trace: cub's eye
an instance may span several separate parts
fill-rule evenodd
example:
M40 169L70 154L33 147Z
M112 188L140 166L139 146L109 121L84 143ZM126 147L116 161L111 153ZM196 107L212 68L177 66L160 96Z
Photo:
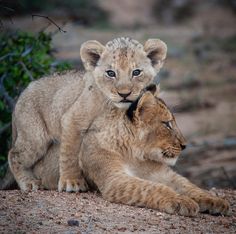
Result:
M141 74L142 70L138 69L135 69L134 71L133 69L132 76L139 76Z
M163 121L162 122L166 128L171 129L169 130L173 129L173 125L172 125L171 121L166 121L168 122Z
M115 72L111 70L107 70L106 72L107 76L112 77L110 78L115 78L116 77L116 73Z

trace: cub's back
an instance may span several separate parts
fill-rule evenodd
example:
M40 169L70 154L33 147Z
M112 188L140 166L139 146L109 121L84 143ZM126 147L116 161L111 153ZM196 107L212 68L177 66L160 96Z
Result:
M83 88L83 73L74 71L70 71L63 74L55 74L50 76L44 77L38 80L31 82L29 85L23 92L19 98L17 104L22 103L27 99L37 102L40 107L40 104L44 105L45 103L50 104L53 100L54 102L54 96L58 93L67 91L68 93L75 92L79 93Z
M31 118L33 118L34 114L43 118L50 132L54 132L55 129L59 129L60 118L73 103L82 92L84 88L85 84L83 77L85 75L79 71L70 71L63 74L56 74L31 82L27 88L23 92L20 96L16 104L14 112L14 119L19 127L22 123L23 123Z

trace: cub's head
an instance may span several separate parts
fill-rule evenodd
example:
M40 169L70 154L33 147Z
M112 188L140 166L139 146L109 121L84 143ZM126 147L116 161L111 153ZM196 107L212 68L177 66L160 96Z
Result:
M153 85L148 88L151 91L146 91L137 101L133 103L127 111L127 115L135 126L136 132L138 139L136 147L138 152L143 152L142 157L146 159L163 162L169 165L174 165L176 162L180 153L186 146L186 142L182 134L177 126L175 119L173 115L166 105L163 100L157 97L157 92L156 87L157 86Z
M166 57L167 47L165 43L158 39L150 39L146 41L144 45L140 44L138 41L128 38L118 38L108 42L105 46L96 41L88 41L83 44L81 48L80 54L86 70L92 72L97 85L108 99L110 101L119 108L128 108L133 101L137 99L142 89L152 82L154 78L161 68Z

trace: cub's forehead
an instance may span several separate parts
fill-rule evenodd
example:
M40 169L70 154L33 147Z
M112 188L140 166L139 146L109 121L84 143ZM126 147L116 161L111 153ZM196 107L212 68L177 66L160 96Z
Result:
M138 49L143 50L143 45L137 41L133 39L126 37L120 37L122 38L117 38L110 41L106 44L106 48L109 50L114 50L112 51L121 50L136 50Z
M158 107L158 114L162 119L164 121L169 121L173 119L173 115L172 113L166 104L162 99L158 98L156 98Z
M103 55L104 60L103 62L109 61L111 68L127 70L125 69L133 69L138 66L141 67L145 65L148 61L142 44L141 44L137 41L130 38L127 38L123 37L121 38L117 38L113 40L108 42L106 45L106 50L104 54Z

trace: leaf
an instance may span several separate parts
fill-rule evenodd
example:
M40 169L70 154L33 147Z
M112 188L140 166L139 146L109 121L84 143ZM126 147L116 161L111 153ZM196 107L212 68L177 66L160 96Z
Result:
M33 47L32 46L28 48L22 53L22 55L20 56L25 57L26 56L32 51Z

